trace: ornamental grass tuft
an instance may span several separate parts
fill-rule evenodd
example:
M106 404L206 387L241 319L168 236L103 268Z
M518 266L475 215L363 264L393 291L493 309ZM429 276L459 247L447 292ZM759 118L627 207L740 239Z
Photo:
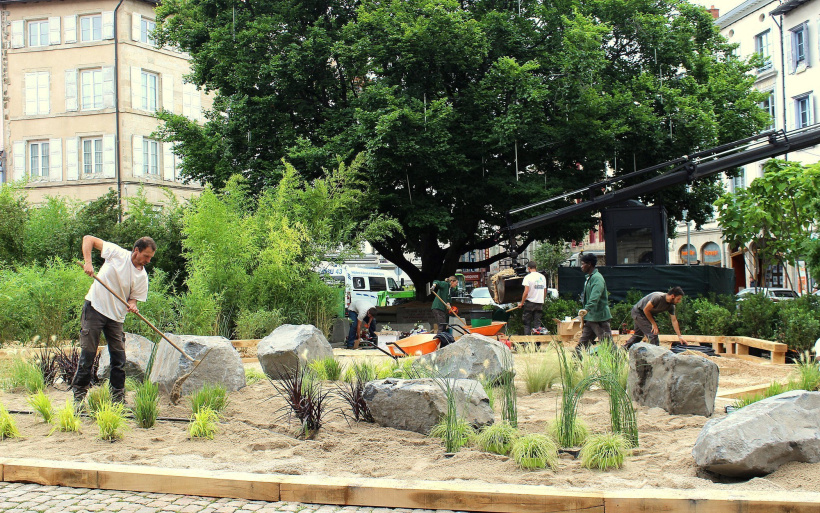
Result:
M503 421L484 427L475 437L475 443L480 449L484 451L502 455L507 455L510 451L513 443L520 435L519 431L508 423Z
M42 417L45 423L51 423L54 416L54 409L50 399L41 389L35 394L27 396L27 402L38 415Z
M513 444L511 450L511 457L523 468L529 470L549 468L553 470L557 468L558 458L558 448L555 442L550 438L543 434L530 434L519 437Z
M202 408L206 407L219 414L225 410L228 404L227 391L223 385L206 383L197 391L192 394L189 398L193 414L198 413Z
M589 435L590 431L586 422L576 416L568 435L564 441L567 447L577 447L582 445ZM558 441L561 436L560 430L563 424L560 411L557 417L548 423L547 428L547 432L554 440Z
M143 381L145 382L140 383L136 390L134 398L134 405L133 412L135 421L138 426L142 428L150 428L155 425L159 411L159 402L158 385L147 380Z
M205 438L213 440L218 431L219 413L206 406L197 411L193 416L189 425L188 431L190 438Z
M127 427L125 413L126 410L124 405L120 403L104 402L99 409L93 415L99 428L99 436L102 440L113 441L122 439L124 436L123 432Z
M14 419L2 404L0 404L0 440L3 440L7 438L17 438L21 436Z
M609 433L605 434L590 435L580 452L579 456L583 467L591 469L605 470L622 467L629 450L630 444L622 435Z
M74 404L73 400L69 398L63 408L57 411L54 421L54 427L51 432L55 431L55 430L63 432L79 432L81 427L81 422Z

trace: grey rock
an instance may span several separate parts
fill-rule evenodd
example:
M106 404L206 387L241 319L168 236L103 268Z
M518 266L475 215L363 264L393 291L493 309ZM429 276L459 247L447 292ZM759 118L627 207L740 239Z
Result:
M239 390L246 385L244 368L239 353L225 337L165 334L168 338L174 342L195 360L200 359L207 355L184 383L181 391L182 395L187 395L197 390L207 383L223 385L228 392ZM158 349L150 377L151 381L157 383L161 393L170 394L174 384L179 377L191 371L193 363L181 354L166 341L162 340Z
M417 358L415 365L434 369L441 377L452 378L496 380L505 374L505 362L510 365L513 360L512 354L507 346L493 338L474 334L469 334L459 338L456 342L434 352Z
M142 336L125 332L125 342L126 362L124 366L126 377L132 377L140 381L144 380L147 368L154 345L150 340ZM98 379L104 380L109 378L111 366L108 346L103 346L100 353L100 359L97 374Z
M349 330L350 323L349 319L343 318L335 318L332 323L331 327L330 342L333 347L340 347L344 346Z
M365 385L364 398L375 421L381 426L427 434L431 429L447 412L446 396L440 385L430 378L409 380L389 378L390 379L371 381ZM465 379L450 379L449 383L454 390L458 414L476 429L493 423L494 415L487 396L482 386L478 381Z
M642 343L630 347L629 356L628 388L633 400L639 404L649 407L659 407L672 414L689 414L707 416L713 415L719 376L719 367L713 362L702 356L676 354L658 346Z
M703 428L695 444L692 453L698 467L722 475L740 478L758 477L771 473L787 462L793 461L811 463L820 462L820 392L790 391L746 406L724 417L710 420Z
M257 357L264 372L270 379L282 379L290 375L298 367L303 368L311 362L333 356L332 348L323 334L319 329L311 325L291 325L287 324L278 327L272 333L261 340L257 347Z

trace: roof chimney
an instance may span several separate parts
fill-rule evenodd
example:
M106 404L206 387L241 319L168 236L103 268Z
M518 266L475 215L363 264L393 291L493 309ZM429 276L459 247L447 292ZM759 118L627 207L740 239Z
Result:
M719 9L712 5L711 8L707 9L707 10L713 17L713 19L718 19L719 17Z

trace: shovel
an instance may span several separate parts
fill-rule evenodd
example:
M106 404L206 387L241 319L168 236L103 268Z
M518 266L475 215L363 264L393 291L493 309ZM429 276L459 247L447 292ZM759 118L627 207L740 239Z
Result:
M190 356L174 342L165 335L148 320L138 312L134 312L136 316L143 321L159 335L193 364L191 370L178 378L173 385L170 397L171 403L175 405L180 401L182 386L186 380L190 377L193 372L207 356L212 348L209 348L203 356L197 360ZM114 291L95 274L91 276L121 302L128 307L127 300L125 300ZM82 267L84 263L77 262Z
M467 325L466 321L457 314L452 307L449 307L449 312L447 313L451 313L458 319L466 326L468 326ZM431 291L440 301L446 305L447 305L447 301L446 303L436 292L431 290Z

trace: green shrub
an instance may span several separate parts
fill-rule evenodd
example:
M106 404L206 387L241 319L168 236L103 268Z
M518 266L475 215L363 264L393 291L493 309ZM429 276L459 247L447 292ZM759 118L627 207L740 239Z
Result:
M456 452L461 448L467 445L475 434L475 432L471 425L463 418L458 417L450 423L445 417L435 425L434 425L430 432L430 437L440 438L444 442L447 452Z
M623 436L619 434L601 434L590 436L582 448L579 455L583 467L591 469L607 470L611 468L620 468L623 464L626 456L629 450L629 444Z
M509 453L514 442L520 435L518 430L505 422L501 422L492 424L483 428L475 437L475 443L481 450L497 454L505 455Z
M542 324L550 329L550 332L555 333L557 328L554 323L553 319L563 320L566 316L575 317L582 306L579 301L571 300L560 298L556 299L546 298L544 302L542 313ZM515 311L520 312L520 309Z
M797 367L797 378L795 382L798 389L809 391L815 391L820 390L820 362L814 360L809 352L804 352L800 357Z
M158 386L146 379L137 388L134 398L134 406L133 410L134 418L138 426L142 428L150 428L154 426L158 417L159 407L159 399Z
M194 414L189 425L188 431L190 438L205 438L213 440L218 431L218 426L219 414L206 406Z
M179 329L179 320L177 299L174 294L168 275L162 269L154 269L150 277L150 285L146 301L139 304L140 314L151 321L161 332L184 333L190 333ZM144 322L134 315L128 315L124 321L124 332L138 334L152 340L158 340L156 333Z
M207 408L217 413L223 412L227 406L228 401L227 392L224 386L216 384L205 383L202 388L190 396L189 399L194 415L204 408Z
M560 376L558 357L553 348L544 350L534 343L530 343L521 345L516 349L519 355L519 362L523 362L523 377L528 394L545 391L553 386Z
M262 338L268 335L278 327L284 323L284 319L283 312L278 308L273 310L260 310L252 311L244 310L240 311L236 321L236 335L237 339L257 339Z
M123 439L123 431L126 427L125 406L120 403L105 402L101 406L93 415L99 428L99 437L103 440L111 441Z
M54 415L54 409L50 399L41 389L35 394L27 396L27 401L34 411L41 416L46 423L51 423Z
M745 299L738 302L737 310L738 312L737 331L738 335L769 340L774 340L777 309L777 304L766 298L762 293L747 295Z
M45 381L41 368L32 362L27 361L18 358L13 361L8 372L8 376L3 384L3 388L10 389L23 389L30 394L34 394L45 389Z
M556 469L558 461L558 447L552 439L545 435L541 434L529 434L517 438L514 442L511 449L511 456L522 468L530 470L547 468Z
M777 341L787 344L790 349L800 352L813 349L815 342L820 336L820 305L815 297L810 295L787 301L777 302L778 313L777 318Z
M696 333L702 335L714 336L729 335L733 332L736 320L736 316L735 312L713 303L706 299L700 298L692 302L692 306L695 310L696 320Z

